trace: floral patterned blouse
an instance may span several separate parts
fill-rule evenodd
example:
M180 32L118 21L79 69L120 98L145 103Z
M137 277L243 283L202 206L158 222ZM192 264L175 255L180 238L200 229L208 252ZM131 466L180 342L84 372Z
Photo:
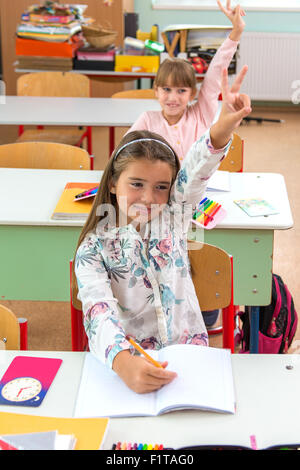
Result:
M77 251L75 262L75 269L78 285L78 298L82 302L85 328L89 341L90 351L111 367L116 354L125 349L132 349L132 345L125 339L128 334L145 349L159 349L169 344L188 343L208 345L208 336L197 299L190 273L187 246L187 233L193 209L203 196L209 178L215 171L228 150L230 142L222 150L216 150L211 146L209 130L201 139L194 143L184 161L171 190L170 201L158 216L146 225L143 233L137 232L132 224L119 227L105 225L100 221L95 230L87 235Z

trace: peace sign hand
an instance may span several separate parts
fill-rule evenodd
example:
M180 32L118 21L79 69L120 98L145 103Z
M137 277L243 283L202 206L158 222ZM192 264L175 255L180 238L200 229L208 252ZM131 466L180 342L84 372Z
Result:
M219 8L231 22L233 26L233 28L229 36L232 40L237 41L239 41L242 33L245 27L245 23L243 19L241 18L245 16L245 11L238 4L235 8L231 8L231 4L230 0L226 0L226 8L224 7L223 6L220 0L217 0L217 1Z
M249 67L244 66L238 74L230 90L229 88L228 81L228 73L225 68L222 72L222 79L221 83L222 93L222 108L219 119L214 126L213 125L210 132L212 144L216 149L224 147L228 143L235 128L239 126L242 119L248 115L252 111L251 106L251 101L248 95L239 93L240 88Z

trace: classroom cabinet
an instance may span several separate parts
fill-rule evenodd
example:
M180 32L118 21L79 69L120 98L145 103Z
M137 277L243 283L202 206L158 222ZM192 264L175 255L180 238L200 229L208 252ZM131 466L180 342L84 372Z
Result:
M15 46L15 40L16 26L20 22L21 14L25 11L27 7L33 4L44 4L44 0L0 0L1 38L2 74L2 78L5 82L7 95L16 95L16 81L19 75L15 70L14 62L16 61ZM82 0L73 3L86 4L88 5L84 15L94 18L96 22L104 26L110 26L118 32L116 41L116 45L121 46L123 41L124 33L124 12L134 12L134 0L114 0L110 5L102 0ZM125 82L120 80L112 82L109 78L106 81L93 78L91 88L93 97L109 97L114 93L125 88ZM65 1L61 1L57 3L72 3Z

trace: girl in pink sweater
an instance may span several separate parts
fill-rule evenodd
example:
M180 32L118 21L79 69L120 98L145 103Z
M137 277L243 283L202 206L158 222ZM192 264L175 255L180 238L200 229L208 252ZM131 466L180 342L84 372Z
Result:
M191 64L185 60L177 58L167 59L160 66L154 82L156 96L161 106L161 111L152 111L144 112L129 130L148 130L162 135L174 149L182 162L188 151L194 142L199 139L212 124L218 109L218 99L221 89L221 73L224 68L228 68L236 49L245 25L242 18L245 14L238 4L235 9L231 9L230 0L227 0L226 8L217 0L220 8L232 23L233 29L218 50L210 64L200 89L196 103L190 104L196 96L197 86L195 71Z

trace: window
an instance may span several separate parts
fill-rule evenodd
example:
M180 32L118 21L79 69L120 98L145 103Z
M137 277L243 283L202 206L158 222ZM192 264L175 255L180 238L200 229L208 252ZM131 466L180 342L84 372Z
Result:
M300 11L300 0L238 0L233 3L238 3L248 11ZM192 10L190 9L199 10L203 9L208 10L219 10L216 0L152 0L152 9L171 9Z

